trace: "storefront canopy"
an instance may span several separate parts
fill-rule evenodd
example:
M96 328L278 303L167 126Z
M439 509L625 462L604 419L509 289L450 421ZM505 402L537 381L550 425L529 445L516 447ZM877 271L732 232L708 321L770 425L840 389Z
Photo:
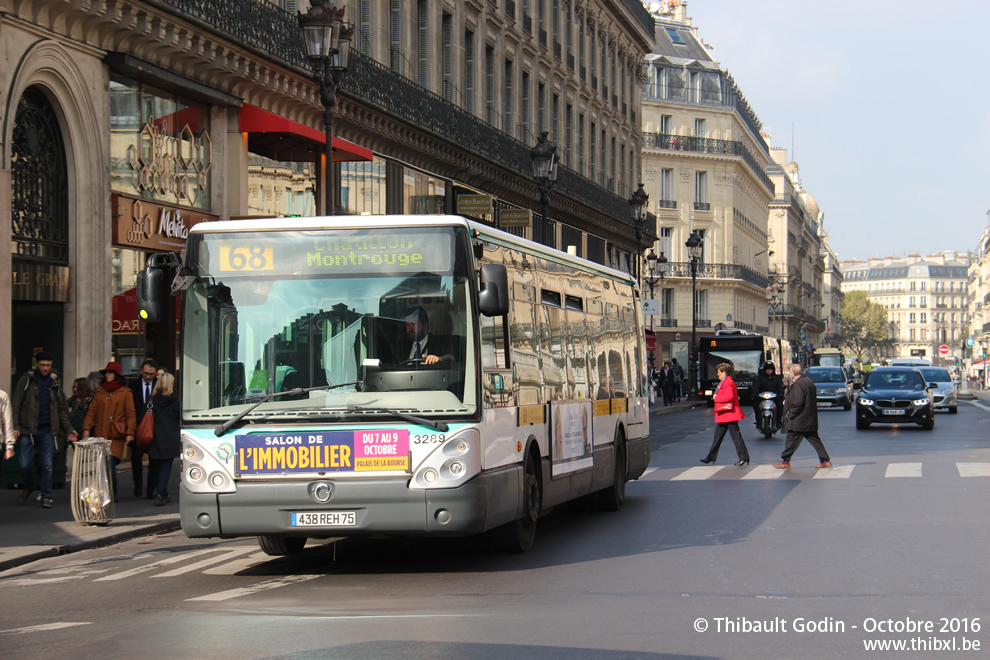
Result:
M239 131L248 134L248 147L251 152L282 162L315 162L321 153L326 142L325 132L248 104L243 104L239 111ZM373 157L372 151L341 138L332 137L333 162L352 161L371 161Z

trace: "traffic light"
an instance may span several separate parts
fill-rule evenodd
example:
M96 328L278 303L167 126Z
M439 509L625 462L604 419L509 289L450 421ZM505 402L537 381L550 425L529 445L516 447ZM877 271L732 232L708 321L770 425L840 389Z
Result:
M166 298L165 289L165 272L159 268L148 267L138 273L136 280L137 308L139 320L146 322L157 322L161 320L163 309L163 303Z

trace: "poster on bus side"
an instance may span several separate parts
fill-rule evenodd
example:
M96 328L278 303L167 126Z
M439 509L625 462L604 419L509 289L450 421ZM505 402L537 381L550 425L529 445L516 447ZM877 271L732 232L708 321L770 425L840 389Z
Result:
M551 444L552 476L554 477L593 468L592 421L591 401L576 403L556 404L551 405L551 425L552 431Z

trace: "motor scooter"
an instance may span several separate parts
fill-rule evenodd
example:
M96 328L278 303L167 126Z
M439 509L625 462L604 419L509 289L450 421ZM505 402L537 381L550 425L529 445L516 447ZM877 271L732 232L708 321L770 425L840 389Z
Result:
M773 392L762 392L758 394L759 402L759 414L757 418L757 427L764 435L766 439L770 439L779 428L776 422L777 417L776 412L777 404L775 400L777 395Z

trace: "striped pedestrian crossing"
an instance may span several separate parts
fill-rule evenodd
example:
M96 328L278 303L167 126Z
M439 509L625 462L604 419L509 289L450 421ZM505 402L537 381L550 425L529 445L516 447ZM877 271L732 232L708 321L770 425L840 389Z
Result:
M759 464L746 467L707 465L682 468L672 473L670 468L659 466L650 466L640 478L641 481L659 480L676 481L700 481L718 479L763 480L779 479L790 474L790 478L839 479L852 479L858 464L837 464L831 468L815 469L812 462L806 465L794 464L788 469L779 469L770 464ZM921 478L925 475L922 462L894 462L886 465L884 469L884 478ZM956 462L954 466L959 477L964 478L990 477L990 462Z

